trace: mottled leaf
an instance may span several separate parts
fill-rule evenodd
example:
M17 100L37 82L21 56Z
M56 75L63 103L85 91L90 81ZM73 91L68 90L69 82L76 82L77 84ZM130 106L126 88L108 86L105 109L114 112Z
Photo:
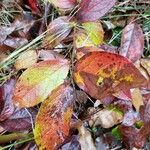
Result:
M61 8L59 9L69 10L73 8L74 8L75 4L76 4L76 0L47 0L50 2L56 7Z
M95 46L99 46L103 43L104 33L102 26L100 22L85 22L87 23L82 23L82 28L84 29L79 28L81 29L77 28L75 31L74 39L75 47L78 48L84 47Z
M36 105L46 99L51 92L53 90L63 83L65 78L66 78L69 70L69 64L68 60L59 58L61 59L58 59L40 62L29 68L25 71L23 73L20 77L16 84L13 100L15 105L19 107L31 107Z
M33 122L37 113L37 110L33 108L31 109L19 109L17 108L11 116L6 120L2 122L0 122L0 126L1 126L6 130L11 132L14 131L24 131L30 129L31 129L32 125Z
M124 29L122 34L121 43L120 53L121 55L126 57L130 59L130 60L134 62L141 58L142 53L143 55L144 45L144 35L142 30L140 26L136 23L130 23L132 24L128 24Z
M116 0L82 0L80 4L79 5L79 11L77 13L77 19L81 22L95 21L97 20L106 14L115 4Z
M40 150L46 149L44 150L56 149L65 139L68 136L70 127L70 122L72 114L73 96L73 90L71 87L63 85L61 85L51 93L47 100L44 101L41 106L36 119L35 128L34 132L35 140Z
M0 88L0 121L3 121L10 117L14 111L14 106L12 100L13 92L16 81L16 80L12 78L12 79L9 80L4 83L6 84L3 84Z
M54 47L58 45L63 40L68 36L72 28L72 23L70 22L69 21L70 18L66 16L62 16L64 17L60 17L54 20L49 24L47 28L48 30L48 31L45 38L43 40L43 44L42 42L43 47L49 48L49 49Z
M148 82L147 81L135 66L126 58L117 54L110 53L106 52L90 52L84 56L76 63L74 71L74 77L75 81L79 87L85 91L91 96L94 98L99 99L109 96L115 93L120 91L129 89L134 87L138 87L146 84Z

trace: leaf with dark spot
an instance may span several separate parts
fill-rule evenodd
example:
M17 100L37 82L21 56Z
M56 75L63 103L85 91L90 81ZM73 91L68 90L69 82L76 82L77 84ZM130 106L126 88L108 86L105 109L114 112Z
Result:
M123 90L127 90L135 87L139 87L143 86L147 84L147 80L145 78L135 66L126 58L120 55L101 51L102 52L98 52L94 51L96 52L91 52L85 55L76 63L74 71L74 77L75 81L80 88L86 92L91 96L96 99L101 99Z

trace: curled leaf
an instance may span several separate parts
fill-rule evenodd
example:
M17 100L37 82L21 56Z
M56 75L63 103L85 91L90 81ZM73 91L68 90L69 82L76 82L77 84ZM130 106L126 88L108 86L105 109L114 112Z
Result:
M67 76L69 69L69 64L68 60L59 58L61 59L58 59L40 62L29 68L25 71L23 73L20 77L16 84L13 99L14 104L19 107L31 107L36 105L46 99L51 92L53 90L59 86L61 84L62 84Z
M48 98L48 99L43 102L38 113L36 120L34 132L35 140L40 150L44 150L42 149L48 150L52 150L57 148L65 139L68 136L70 127L70 122L72 114L73 96L73 89L69 86L61 85L55 90L54 90Z
M90 52L84 56L76 63L74 73L74 78L77 85L91 96L94 98L99 99L109 96L117 92L135 87L139 87L146 84L148 82L147 81L144 77L134 65L126 58L117 54L110 53L106 52Z

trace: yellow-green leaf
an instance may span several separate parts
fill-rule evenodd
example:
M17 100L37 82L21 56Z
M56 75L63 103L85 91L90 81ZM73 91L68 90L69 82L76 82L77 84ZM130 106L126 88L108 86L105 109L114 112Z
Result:
M25 71L23 73L20 77L16 84L13 99L14 104L19 107L31 107L36 105L46 99L51 92L53 90L63 83L65 78L66 78L69 70L69 64L68 60L64 59L57 59L53 60L45 61L40 62L33 66L29 68Z
M100 22L85 22L87 23L82 23L82 28L79 29L79 28L75 30L75 35L74 40L76 48L80 48L85 46L87 47L94 46L98 46L102 44L103 43L104 33L102 26Z

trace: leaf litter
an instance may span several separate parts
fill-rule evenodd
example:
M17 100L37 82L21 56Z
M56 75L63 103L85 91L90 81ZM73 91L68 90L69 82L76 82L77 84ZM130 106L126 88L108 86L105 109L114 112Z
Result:
M0 90L0 142L1 144L0 149L30 149L51 150L56 149L64 150L92 149L90 150L113 149L149 149L150 123L150 64L149 57L150 53L148 19L149 21L149 3L146 1L138 2L110 0L54 0L39 0L16 1L12 0L0 2L0 9L1 13L0 24L0 81L1 85Z

